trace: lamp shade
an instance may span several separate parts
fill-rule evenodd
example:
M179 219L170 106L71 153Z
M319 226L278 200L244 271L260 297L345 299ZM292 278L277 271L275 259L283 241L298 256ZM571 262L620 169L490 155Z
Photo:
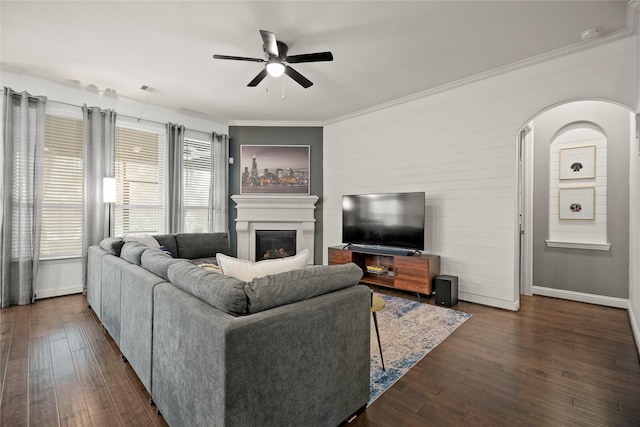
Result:
M116 200L116 182L115 178L103 177L103 195L104 203L114 203Z

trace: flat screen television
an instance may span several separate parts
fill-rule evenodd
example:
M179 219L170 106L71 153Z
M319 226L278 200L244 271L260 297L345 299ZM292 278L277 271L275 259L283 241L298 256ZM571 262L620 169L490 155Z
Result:
M397 193L344 195L342 199L342 235L343 243L356 245L389 247L416 250L424 250L425 212L425 192L409 192L407 193Z

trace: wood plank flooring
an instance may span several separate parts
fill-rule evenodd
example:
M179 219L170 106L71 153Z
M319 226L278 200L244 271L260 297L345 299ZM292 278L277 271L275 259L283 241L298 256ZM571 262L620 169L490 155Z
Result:
M101 325L82 294L41 300L32 305L16 306L0 310L0 426L167 426L162 417L155 414L155 408L149 404L150 397L130 366L120 360L119 348Z
M640 363L626 310L605 307L538 296L521 297L521 311L513 312L460 301L454 308L474 315L431 352L351 423L348 427L417 426L640 426ZM399 296L414 298L410 295L386 292ZM433 298L426 303L434 304Z
M455 308L474 315L429 354L351 423L348 427L450 426L640 426L640 365L627 314L624 310L535 296L522 298L521 310L516 313L461 301ZM0 311L0 426L162 426L167 425L149 404L150 397L129 365L120 361L118 348L87 305L85 296L74 295L37 301L33 305L11 307ZM415 298L410 294L397 294L404 297ZM422 300L432 305L434 300Z

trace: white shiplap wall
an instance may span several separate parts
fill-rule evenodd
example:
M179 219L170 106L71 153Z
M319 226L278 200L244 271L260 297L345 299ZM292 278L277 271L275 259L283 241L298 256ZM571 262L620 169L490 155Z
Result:
M564 101L585 98L603 98L634 106L636 72L635 61L635 36L584 51L443 91L329 124L324 127L324 210L323 241L326 246L341 244L341 195L346 194L403 191L425 191L427 200L426 227L426 252L441 255L441 273L459 276L459 295L461 299L514 310L519 308L519 292L516 284L517 159L516 136L520 128L542 110Z

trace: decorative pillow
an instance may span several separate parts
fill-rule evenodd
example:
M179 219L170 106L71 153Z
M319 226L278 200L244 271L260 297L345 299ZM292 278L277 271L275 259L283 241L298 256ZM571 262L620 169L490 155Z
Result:
M136 241L141 243L148 247L155 248L159 248L160 246L159 242L152 236L147 234L140 234L136 235L128 235L124 237L124 241L127 242Z
M159 246L159 249L169 256L173 258L174 257L170 250L165 246Z
M235 277L240 280L247 282L251 281L255 278L263 277L269 275L306 268L309 254L308 248L293 256L283 258L253 262L232 257L219 253L216 255L217 263L223 274Z

